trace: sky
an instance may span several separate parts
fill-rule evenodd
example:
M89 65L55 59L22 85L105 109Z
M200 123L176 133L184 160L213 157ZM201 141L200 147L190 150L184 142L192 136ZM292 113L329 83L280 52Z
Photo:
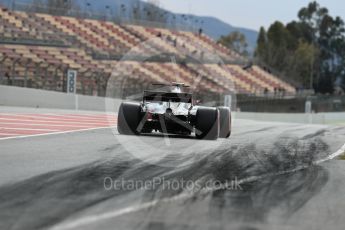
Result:
M159 0L160 4L163 8L176 13L189 13L200 16L214 16L234 26L244 27L250 29L259 30L260 26L264 26L268 28L270 24L277 20L287 23L297 18L297 13L302 7L307 6L311 0L231 0ZM328 8L332 16L341 16L345 21L345 2L341 0L318 0L320 5Z

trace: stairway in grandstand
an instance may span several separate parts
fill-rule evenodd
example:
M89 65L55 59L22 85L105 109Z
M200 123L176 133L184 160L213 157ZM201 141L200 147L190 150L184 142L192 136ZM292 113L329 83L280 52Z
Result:
M7 75L20 84L35 88L62 91L67 69L76 69L78 73L78 93L92 94L99 89L100 82L106 82L111 74L115 74L128 77L128 83L144 85L151 82L161 82L182 81L193 86L198 78L202 79L198 84L198 90L207 90L211 92L223 92L234 89L241 94L256 94L264 92L274 92L278 87L291 95L295 93L294 87L260 68L256 65L247 70L242 69L240 63L244 64L245 60L236 53L220 45L205 35L201 35L186 31L178 31L160 28L146 27L135 25L122 25L107 21L101 21L36 13L28 13L0 8L0 75Z

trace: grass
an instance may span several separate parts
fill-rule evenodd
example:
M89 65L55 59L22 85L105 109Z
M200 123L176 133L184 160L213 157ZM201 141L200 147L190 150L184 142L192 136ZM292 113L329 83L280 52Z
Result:
M340 161L341 160L345 160L345 152L339 156Z
M326 122L326 124L332 125L336 125L345 126L345 122L343 121L334 121L330 122Z

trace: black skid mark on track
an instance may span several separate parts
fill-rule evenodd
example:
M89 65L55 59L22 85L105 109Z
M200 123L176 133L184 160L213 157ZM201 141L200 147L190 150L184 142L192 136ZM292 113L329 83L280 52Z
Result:
M217 229L228 229L224 226L232 222L253 223L257 222L264 223L270 211L274 208L281 208L285 219L287 218L301 207L321 190L328 180L328 172L321 167L312 164L317 160L325 156L329 149L328 145L321 140L317 138L307 143L291 138L281 138L268 153L252 144L212 154L191 165L187 168L175 170L165 176L166 180L180 179L197 181L202 178L206 178L223 183L238 179L249 178L253 176L265 175L269 175L254 182L241 184L242 190L234 190L228 189L216 190L211 193L211 197L209 205L209 215L205 218L209 223L221 222ZM150 197L168 197L179 194L182 190L176 191L157 189L158 190L148 192L153 193ZM194 203L204 199L207 196L199 196L197 191L196 196L184 202L184 206L188 207L192 207ZM192 213L181 210L174 223L179 223L179 219L189 215L193 219ZM280 176L281 171L292 170L301 167L306 168L293 173L287 173ZM148 220L155 211L155 206L145 214Z
M330 154L329 147L322 139L318 138L314 138L311 140L299 140L294 138L286 137L281 137L278 141L273 144L273 148L268 152L263 152L255 151L248 154L255 157L261 165L261 169L267 173L271 173L283 171L290 170L300 167L305 167L311 165L316 161L322 159L326 157Z
M314 196L319 193L328 180L328 172L319 166L311 166L309 168L292 173L276 176L270 176L255 182L242 184L242 190L219 190L214 192L209 207L210 213L210 217L215 220L225 223L233 222L244 223L265 223L267 220L267 215L274 209L279 208L282 214L281 218L286 220Z
M245 132L238 133L241 135L250 134L252 134L253 132L256 133L263 132L267 132L267 131L276 129L276 126L269 126L271 127L267 127L256 130L253 131L253 130Z
M328 130L323 129L321 130L320 130L314 133L306 135L302 138L303 140L310 139L315 137L319 137L324 135L327 131Z
M328 146L319 139L313 138L306 142L301 141L290 138L280 138L271 150L260 149L254 145L236 146L207 154L202 157L195 158L195 162L190 165L178 168L166 168L155 165L149 165L137 159L129 157L122 148L114 146L118 156L113 159L102 162L95 162L70 169L52 172L9 185L0 188L0 229L43 229L58 223L76 213L110 199L119 199L132 191L120 190L105 191L103 184L105 177L128 180L151 180L155 177L160 177L168 181L179 179L200 182L201 189L207 179L224 183L235 178L239 179L291 169L298 166L311 166L310 168L291 174L269 177L262 180L250 183L242 184L243 191L221 190L214 191L207 195L201 195L197 190L194 197L185 201L183 206L190 207L211 195L208 216L205 217L206 221L216 220L226 224L234 217L240 220L258 221L263 222L271 209L275 207L282 207L288 215L298 209L321 189L327 180L327 173L320 167L312 165L313 161L323 156L328 150ZM183 188L177 190L159 187L144 192L141 202L173 197L183 192ZM159 226L149 221L151 214L157 210L154 207L145 211L148 221L147 226ZM193 219L193 212L184 212L182 206L178 218L186 215ZM182 162L191 156L181 156L178 160ZM186 229L191 226L181 223L181 229ZM165 160L177 159L178 152L172 157ZM174 222L178 224L178 219Z
M122 147L121 144L115 144L110 146L100 149L102 150L99 151L104 152L113 152L119 148Z
M155 166L144 165L140 160L124 157L122 159L118 158L104 162L96 162L80 166L70 169L52 172L31 178L18 183L0 187L0 229L23 229L27 230L34 229L45 229L69 217L73 214L112 198L118 197L127 193L129 191L117 190L106 191L104 188L104 178L109 177L116 179L129 173L128 177L151 177L150 173L154 174L159 168ZM140 174L135 170L140 170ZM143 173L148 170L147 174Z

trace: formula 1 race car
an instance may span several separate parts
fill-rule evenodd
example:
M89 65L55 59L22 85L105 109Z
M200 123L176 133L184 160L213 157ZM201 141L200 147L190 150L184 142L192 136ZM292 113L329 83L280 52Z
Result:
M151 133L154 131L166 134L174 134L188 136L194 133L197 139L215 140L218 138L228 138L231 133L231 113L229 107L205 107L195 105L192 93L181 92L183 88L188 87L180 83L174 83L158 90L144 91L143 98L141 103L131 102L124 102L120 104L118 115L118 124L117 129L120 134L129 135L135 135Z

